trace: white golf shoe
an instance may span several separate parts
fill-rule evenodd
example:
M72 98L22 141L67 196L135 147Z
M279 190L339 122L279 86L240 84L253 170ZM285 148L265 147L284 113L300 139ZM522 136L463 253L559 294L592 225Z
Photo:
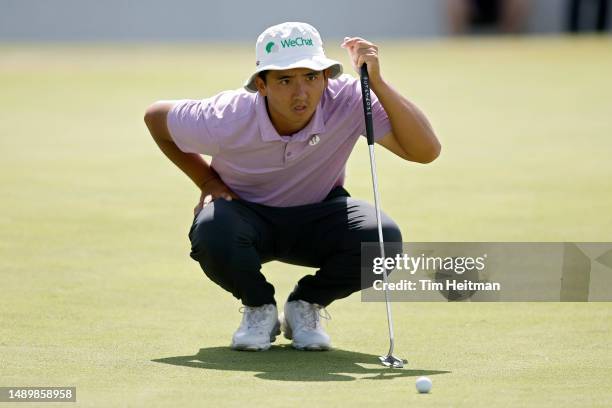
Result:
M306 302L302 300L286 302L284 309L284 314L281 319L282 325L282 330L286 338L292 340L292 346L297 349L304 350L327 350L331 349L331 343L329 335L324 330L321 323L321 317L328 320L331 318L323 306Z
M232 339L231 348L236 350L255 351L261 351L269 349L272 342L276 341L276 336L280 334L280 323L278 318L277 307L273 304L266 304L266 305L255 307L244 306L241 310L243 317L240 326L234 334Z

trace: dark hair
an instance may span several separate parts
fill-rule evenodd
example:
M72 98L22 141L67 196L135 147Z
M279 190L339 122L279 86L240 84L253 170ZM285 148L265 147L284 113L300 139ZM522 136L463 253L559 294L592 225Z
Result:
M269 70L266 70L259 72L257 75L259 78L263 80L264 84L266 84L266 79L268 71Z

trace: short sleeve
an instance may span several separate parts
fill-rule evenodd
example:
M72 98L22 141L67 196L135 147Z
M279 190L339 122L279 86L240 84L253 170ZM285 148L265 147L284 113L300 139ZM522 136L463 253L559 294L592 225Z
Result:
M363 108L360 80L345 74L335 80L330 80L332 97L342 103L348 104L351 115L355 115L355 119L358 124L358 130L360 134L365 136L366 132ZM377 141L381 139L392 130L389 118L381 103L373 91L371 91L371 96L374 136L374 140Z
M376 96L373 91L371 91L372 111L374 134L374 140L378 141L390 132L392 131L391 124L388 116L382 105ZM364 121L363 133L365 136L365 123Z
M167 126L173 140L179 149L186 153L196 153L208 155L216 155L219 151L219 145L217 140L215 140L215 135L210 132L206 122L212 111L209 100L178 100L169 111L167 117Z

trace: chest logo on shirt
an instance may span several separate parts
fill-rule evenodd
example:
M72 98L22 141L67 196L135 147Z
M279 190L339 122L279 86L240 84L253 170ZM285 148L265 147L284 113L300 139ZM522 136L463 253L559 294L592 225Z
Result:
M317 135L315 135L310 138L309 143L310 146L314 146L319 143L320 139L321 138Z

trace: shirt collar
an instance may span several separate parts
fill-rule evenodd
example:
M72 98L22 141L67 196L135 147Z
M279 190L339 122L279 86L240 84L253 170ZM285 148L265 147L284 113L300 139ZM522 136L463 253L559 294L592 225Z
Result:
M265 98L259 94L257 94L256 107L258 124L261 136L263 141L279 141L285 138L280 136L274 127L269 117L266 106ZM323 98L321 98L313 116L304 129L294 134L290 137L291 141L305 141L309 139L313 136L325 132L325 127L322 103Z

